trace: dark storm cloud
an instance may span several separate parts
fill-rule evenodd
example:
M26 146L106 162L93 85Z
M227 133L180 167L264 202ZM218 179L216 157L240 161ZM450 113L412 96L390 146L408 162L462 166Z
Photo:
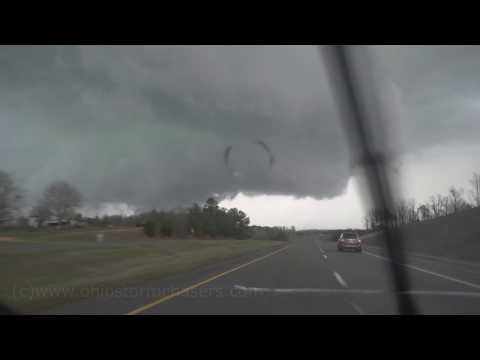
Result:
M335 116L316 49L305 47L52 47L2 47L0 58L1 145L0 154L1 167L11 172L31 194L38 194L49 181L60 178L70 181L82 191L89 202L123 201L141 206L171 206L202 199L213 193L232 194L239 190L249 192L323 196L333 196L342 190L348 178L347 154ZM232 177L222 159L227 146L233 146L232 156L244 161L238 162L240 176ZM259 140L268 145L277 161L272 169L265 160L265 150L253 143Z
M300 46L256 47L170 47L84 47L62 46L40 47L4 47L0 52L0 168L10 171L32 195L38 194L48 182L60 178L70 181L80 189L90 203L107 201L126 202L141 206L169 207L200 200L213 193L227 195L235 192L289 194L297 196L332 197L343 191L349 176L348 150L343 137L317 48ZM452 119L459 121L458 137L469 136L463 126L464 112L456 113L443 102L450 98L460 110L463 102L476 106L474 59L478 52L467 48L458 53L449 49L378 49L379 69L386 74L415 120L404 127L416 146L420 146L427 135L428 143L440 142ZM225 166L223 157L228 146L232 146L232 155L240 175L234 178ZM268 145L276 159L270 170L267 153L253 143L259 140ZM462 82L456 83L454 73L461 72ZM430 126L437 126L439 132L433 133ZM461 64L461 68L454 67L451 63ZM449 114L449 121L441 114Z
M480 107L480 47L476 46L386 46L382 47L374 47L377 75L385 86L390 97L389 105L396 108L393 119L398 123L393 125L397 136L402 135L402 151L410 151L427 147L449 143L454 144L477 143L480 129L480 122L478 118Z

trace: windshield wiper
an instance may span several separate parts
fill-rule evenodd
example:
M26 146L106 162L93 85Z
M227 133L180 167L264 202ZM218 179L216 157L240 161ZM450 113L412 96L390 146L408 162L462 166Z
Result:
M352 149L352 154L355 160L355 165L361 165L365 172L367 185L375 209L379 209L384 214L389 214L393 206L392 186L389 181L385 167L385 157L373 144L373 131L368 123L367 106L362 99L362 90L353 67L352 47L343 45L322 46L320 49L326 64L331 84L333 89L338 108L344 122L344 127ZM404 314L416 314L416 308L409 291L409 280L406 272L402 265L404 261L404 255L402 247L402 240L398 232L394 232L391 227L387 225L383 233L383 237L390 259L391 270L393 278L399 313ZM387 133L382 129L382 124L379 120L375 125L375 131L383 136ZM361 69L367 73L370 69Z

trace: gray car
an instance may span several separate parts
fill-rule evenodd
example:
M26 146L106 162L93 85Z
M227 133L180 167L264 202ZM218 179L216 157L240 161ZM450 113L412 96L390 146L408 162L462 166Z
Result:
M340 251L349 250L353 250L359 252L363 251L362 250L362 243L357 233L353 232L346 232L342 233L337 242L337 249Z

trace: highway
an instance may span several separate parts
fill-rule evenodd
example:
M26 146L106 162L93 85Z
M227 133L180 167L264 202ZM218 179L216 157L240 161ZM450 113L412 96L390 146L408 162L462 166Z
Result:
M49 311L48 314L116 314L139 315L179 314L213 314L358 315L397 314L396 297L392 292L393 285L390 276L389 261L382 248L366 245L362 253L337 251L335 242L327 236L299 238L286 245L281 245L276 249L250 255L216 264L188 273L126 289L120 289L113 295L87 299ZM480 264L435 257L430 255L409 254L404 267L411 281L411 292L420 314L480 314Z

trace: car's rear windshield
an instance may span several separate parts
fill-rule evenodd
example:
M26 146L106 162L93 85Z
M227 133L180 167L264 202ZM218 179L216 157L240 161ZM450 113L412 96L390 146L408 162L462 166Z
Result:
M344 233L343 236L343 238L350 239L356 239L357 237L355 233Z

